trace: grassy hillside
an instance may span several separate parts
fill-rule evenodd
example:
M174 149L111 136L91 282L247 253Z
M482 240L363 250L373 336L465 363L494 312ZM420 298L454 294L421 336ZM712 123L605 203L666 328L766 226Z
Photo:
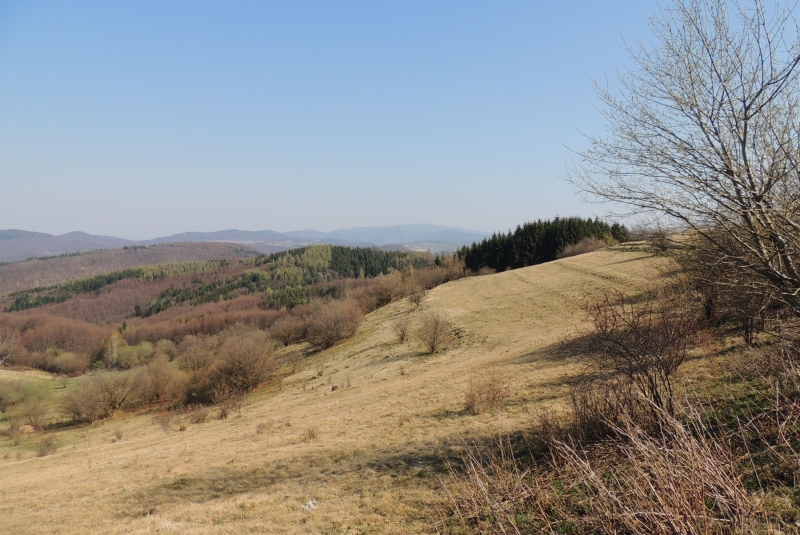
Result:
M634 250L607 250L519 270L451 282L432 290L412 318L412 328L428 310L442 311L452 319L455 336L446 351L426 356L417 341L398 343L392 325L413 307L406 299L370 313L354 338L328 350L307 355L285 378L281 387L255 393L238 416L201 423L189 413L161 425L147 409L88 427L65 428L54 433L56 453L37 458L41 435L26 435L18 446L0 438L0 514L6 531L30 533L151 533L434 533L427 507L444 500L440 479L449 450L465 441L488 440L500 432L521 428L538 406L561 404L565 381L579 364L554 356L553 345L574 332L584 318L576 309L585 293L615 285L636 288L655 276L665 261ZM510 402L500 411L471 416L464 409L464 392L472 378L484 376L491 370L498 370L510 383ZM22 373L20 380L45 382L58 395L74 386ZM304 346L288 346L287 353L304 352Z
M247 246L222 243L172 243L146 247L142 246L86 252L41 259L36 259L0 265L0 294L36 287L46 287L109 272L122 270L144 265L228 259L241 259L256 256L259 252Z

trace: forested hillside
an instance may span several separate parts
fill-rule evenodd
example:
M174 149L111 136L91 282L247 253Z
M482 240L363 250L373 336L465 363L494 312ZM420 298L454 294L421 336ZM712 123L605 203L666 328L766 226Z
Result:
M130 246L122 248L73 253L47 258L38 258L10 263L0 263L0 294L36 287L46 287L114 271L119 271L139 266L183 262L202 262L213 260L249 258L261 254L254 249L244 245L214 242L216 243L172 243L149 246Z
M446 268L434 267L429 254L413 252L387 252L374 248L353 248L319 245L249 258L161 264L129 268L50 286L11 292L0 298L0 334L14 340L15 362L60 373L78 374L101 360L109 334L118 331L133 345L168 340L177 344L187 335L214 335L234 325L245 325L248 329L264 330L284 317L284 332L291 323L294 330L281 339L304 338L309 319L327 303L349 299L343 317L356 322L361 315L387 303L453 278ZM57 359L65 351L70 356Z

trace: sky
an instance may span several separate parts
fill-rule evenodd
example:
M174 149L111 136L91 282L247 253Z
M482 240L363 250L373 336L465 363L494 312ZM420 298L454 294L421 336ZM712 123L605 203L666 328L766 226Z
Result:
M430 223L488 231L507 230L527 221L559 215L605 216L609 208L585 202L564 178L574 152L588 145L584 136L605 132L592 85L631 63L622 41L649 40L648 18L656 8L656 0L468 1L180 1L0 1L0 226L57 234L76 230L131 239L147 239L186 231L331 229L416 223Z

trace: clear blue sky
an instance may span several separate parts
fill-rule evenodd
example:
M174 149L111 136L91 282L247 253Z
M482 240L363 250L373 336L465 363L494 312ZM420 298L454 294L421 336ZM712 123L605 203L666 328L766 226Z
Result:
M648 18L656 8L655 0L473 2L459 1L332 2L24 1L0 0L0 228L19 228L59 234L72 230L142 239L191 230L250 229L320 229L412 223L433 223L492 231L507 229L528 220L563 215L604 215L603 206L584 204L563 177L571 149L586 146L578 130L594 135L603 131L591 82L629 63L621 40L649 39Z

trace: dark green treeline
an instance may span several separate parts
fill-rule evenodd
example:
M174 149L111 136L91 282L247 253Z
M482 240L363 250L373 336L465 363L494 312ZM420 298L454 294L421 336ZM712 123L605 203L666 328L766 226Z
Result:
M555 260L565 247L575 244L586 238L591 238L608 241L612 239L619 242L627 241L628 231L624 226L617 223L610 225L598 219L574 217L564 218L557 217L552 220L540 220L519 226L512 232L495 234L479 243L474 243L470 246L464 246L458 251L458 255L464 262L466 268L475 271L486 267L501 271L529 266Z

